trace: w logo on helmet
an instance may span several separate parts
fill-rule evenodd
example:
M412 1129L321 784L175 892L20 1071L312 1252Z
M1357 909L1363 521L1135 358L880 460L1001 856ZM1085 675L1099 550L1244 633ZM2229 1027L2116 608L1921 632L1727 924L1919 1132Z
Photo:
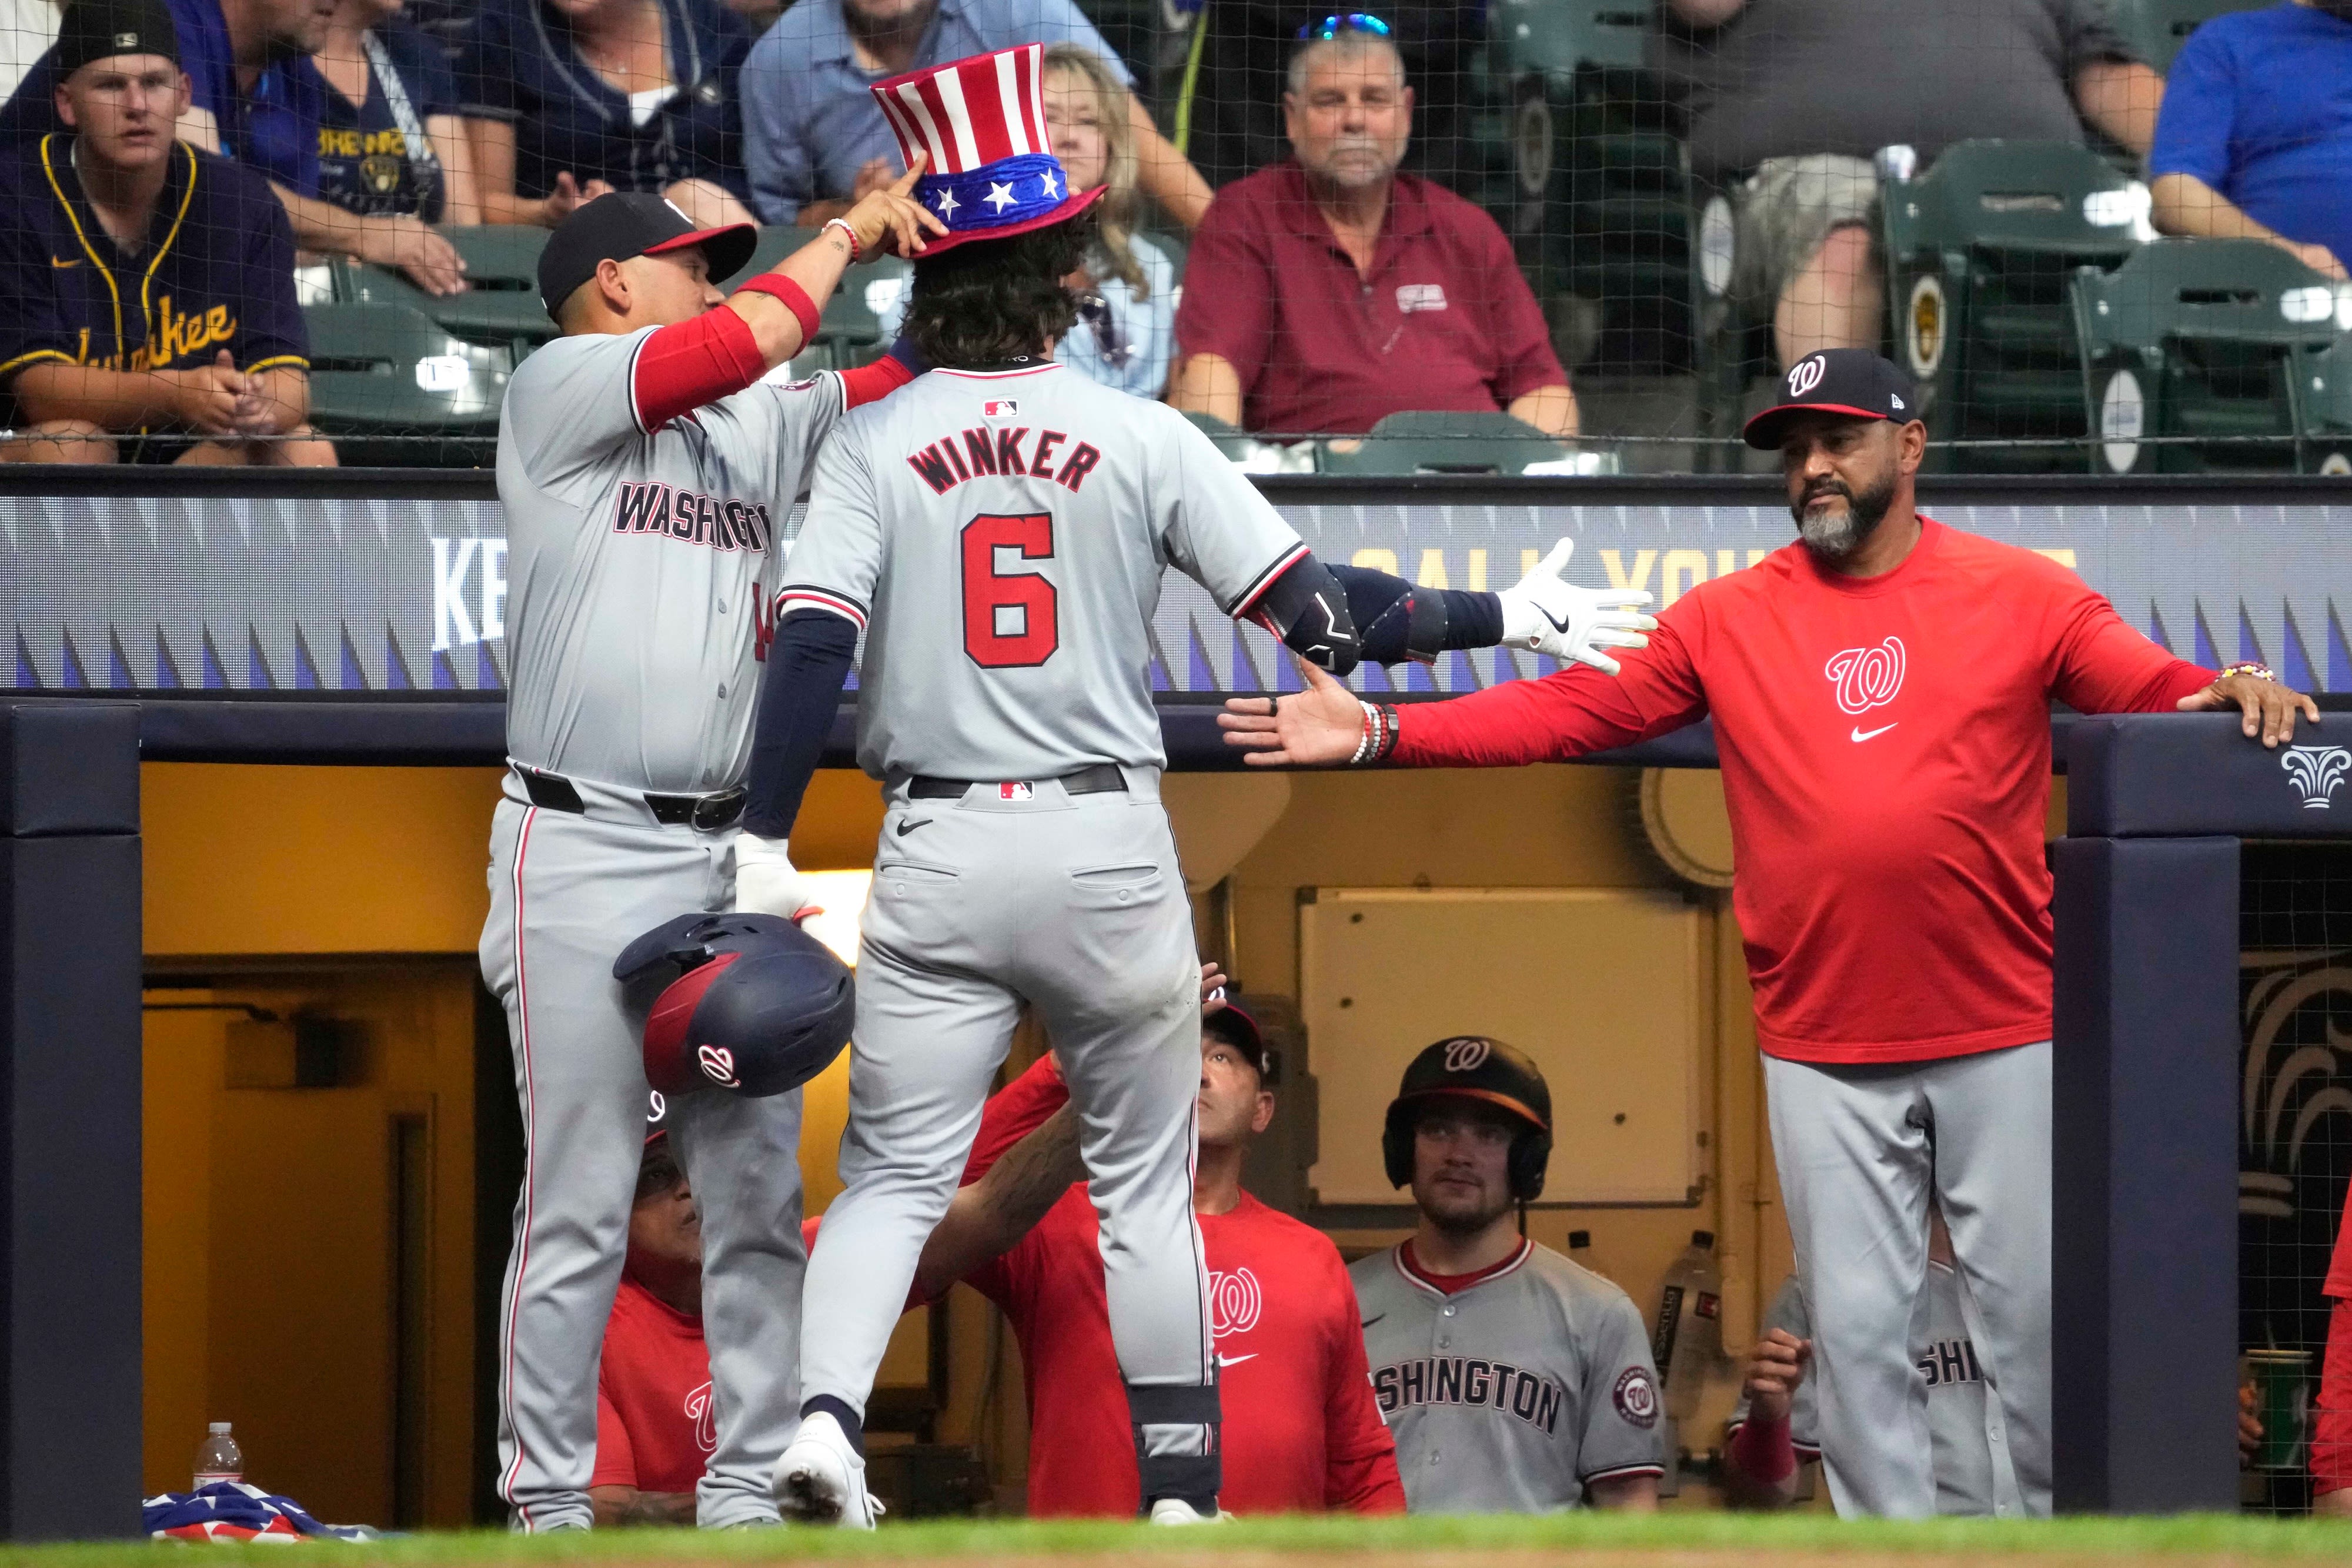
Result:
M1901 689L1906 668L1906 651L1898 639L1891 635L1876 647L1843 650L1832 657L1823 672L1834 685L1838 704L1847 715L1859 716L1892 701Z
M1801 360L1790 369L1786 376L1787 395L1791 399L1802 397L1810 393L1821 383L1826 370L1826 361L1821 354L1815 353Z
M698 1048L697 1060L701 1071L715 1083L726 1088L740 1088L740 1082L737 1075L734 1054L728 1049L706 1044Z
M1491 1054L1492 1045L1488 1040L1478 1037L1465 1037L1445 1042L1444 1064L1448 1072L1468 1072L1475 1071L1486 1063Z

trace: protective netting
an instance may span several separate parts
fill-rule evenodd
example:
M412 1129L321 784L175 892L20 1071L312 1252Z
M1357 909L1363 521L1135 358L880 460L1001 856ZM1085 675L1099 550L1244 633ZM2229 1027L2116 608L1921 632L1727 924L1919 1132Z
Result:
M2299 1512L2311 1506L2314 1420L2333 1306L2324 1289L2352 1174L2352 844L2248 842L2242 850L2241 906L2242 1063L2240 1289L2242 1377L2263 1433L2248 1455L2246 1506L2266 1511ZM2331 1466L2339 1481L2346 1465L2339 1458Z
M550 225L606 188L665 193L698 221L761 223L764 268L900 164L869 85L895 72L1025 41L1051 44L1046 112L1074 188L1110 187L1064 358L1109 385L1182 407L1261 471L1580 473L1771 467L1738 434L1791 364L1820 347L1878 349L1916 382L1935 470L2021 472L2352 472L2352 137L2341 104L2352 70L2352 0L2247 7L2239 0L1423 0L1364 12L1276 0L82 0L73 26L54 0L1 0L0 361L16 457L469 465L488 461L507 376L552 333L534 269ZM910 284L906 262L853 267L790 374L866 362L895 335Z

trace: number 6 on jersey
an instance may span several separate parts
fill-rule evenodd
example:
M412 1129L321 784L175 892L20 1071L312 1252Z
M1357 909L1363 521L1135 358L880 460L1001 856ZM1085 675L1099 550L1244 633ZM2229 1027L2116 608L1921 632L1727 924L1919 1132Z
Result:
M986 668L1035 667L1044 664L1058 649L1057 593L1053 584L1034 570L999 570L1000 552L1013 550L1022 562L1051 559L1054 554L1053 518L1048 512L1020 515L980 514L965 526L961 535L962 594L965 651L975 663Z

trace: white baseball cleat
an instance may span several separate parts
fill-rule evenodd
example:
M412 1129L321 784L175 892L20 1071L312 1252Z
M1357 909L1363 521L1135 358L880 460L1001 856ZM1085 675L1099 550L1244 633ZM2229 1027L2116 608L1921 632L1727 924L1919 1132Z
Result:
M1148 1516L1148 1523L1157 1526L1186 1526L1225 1522L1232 1519L1232 1515L1221 1510L1214 1513L1205 1515L1199 1512L1182 1498L1161 1498L1153 1503Z
M787 1521L871 1530L885 1509L865 1487L865 1464L832 1414L821 1410L804 1417L795 1436L779 1461L772 1488L780 1511Z

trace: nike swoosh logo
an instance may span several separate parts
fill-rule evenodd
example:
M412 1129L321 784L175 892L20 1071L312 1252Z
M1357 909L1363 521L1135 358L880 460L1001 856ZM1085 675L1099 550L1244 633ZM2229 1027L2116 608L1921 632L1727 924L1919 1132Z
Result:
M1857 726L1851 730L1850 737L1853 742L1859 743L1866 741L1896 727L1898 724L1891 724L1865 732Z
M900 822L895 829L896 835L902 839L917 829L929 824L932 819L921 819Z
M61 259L51 256L50 264L54 269L67 269L81 265L79 258L70 259Z
M1386 1312L1372 1317L1361 1320L1360 1326L1363 1328L1368 1328L1385 1319Z
M1257 1353L1252 1353L1241 1355L1231 1356L1221 1354L1217 1357L1219 1367L1228 1367L1255 1358Z

